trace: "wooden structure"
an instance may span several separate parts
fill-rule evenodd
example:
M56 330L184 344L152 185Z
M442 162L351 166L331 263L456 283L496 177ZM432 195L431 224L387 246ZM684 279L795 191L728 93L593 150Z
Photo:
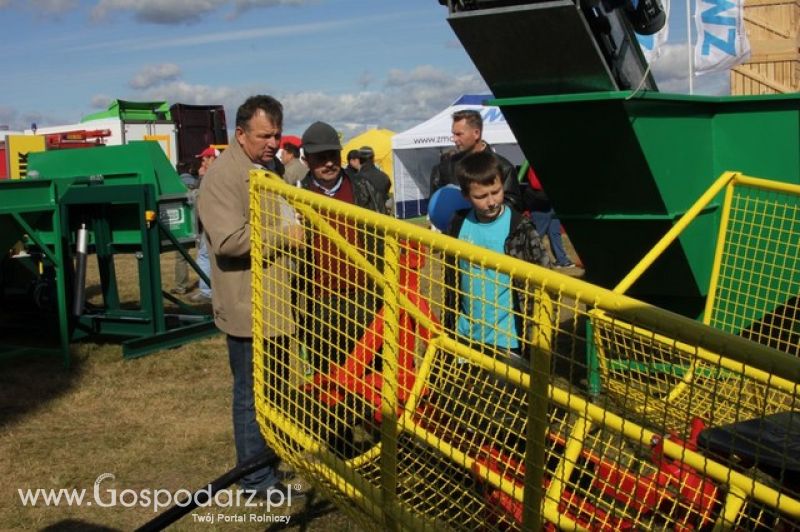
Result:
M745 63L738 66L731 71L731 93L735 95L786 93L800 91L800 11L800 0L746 0L744 16L746 29L752 50L750 59Z

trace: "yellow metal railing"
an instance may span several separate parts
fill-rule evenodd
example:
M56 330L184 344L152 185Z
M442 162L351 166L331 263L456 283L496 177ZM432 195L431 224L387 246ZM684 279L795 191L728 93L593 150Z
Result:
M749 177L726 171L613 290L623 294L669 247L715 197L725 192L716 246L709 246L709 253L713 253L713 264L703 322L713 327L759 342L795 356L800 355L800 258L800 186ZM599 367L605 389L635 411L666 425L672 430L684 431L692 417L702 418L707 424L719 426L797 409L797 383L775 375L771 368L781 355L750 357L734 360L724 351L709 351L693 345L680 345L671 337L658 336L647 330L639 331L631 325L625 334L628 341L621 351L618 337L622 323L613 324L613 333L608 330L609 317L596 311L593 322Z
M281 457L368 529L659 529L780 527L800 520L800 495L790 479L793 458L785 451L770 455L779 465L768 470L706 444L704 422L685 413L681 423L693 430L676 432L666 419L647 415L672 390L621 382L624 389L594 397L587 392L586 350L597 352L608 383L610 362L628 361L628 369L659 364L647 356L652 349L687 354L716 366L702 378L733 374L760 378L770 391L797 400L800 365L795 357L567 276L311 192L294 188L260 171L251 175L254 348L257 416L265 436ZM269 301L289 297L299 334L289 340L273 338L279 319ZM305 229L304 246L279 247L269 244L296 222L294 211ZM465 314L465 281L482 288L471 295L483 305L481 316ZM498 339L497 322L520 344L516 349ZM687 372L674 363L669 369L683 379ZM474 336L493 329L496 336Z

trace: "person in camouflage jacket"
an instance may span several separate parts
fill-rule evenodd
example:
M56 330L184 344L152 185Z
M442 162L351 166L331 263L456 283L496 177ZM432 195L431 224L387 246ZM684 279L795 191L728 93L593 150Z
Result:
M504 208L509 210L510 218L508 233L503 242L503 252L508 256L541 266L550 267L550 259L532 222L512 207L505 204ZM461 278L457 255L448 254L445 258L445 307L443 322L448 331L457 332L457 323L458 315L466 311L462 295ZM526 330L522 317L531 317L534 303L525 296L526 292L519 283L515 282L511 293L514 313L514 320L522 345L529 341L531 332ZM462 165L457 166L457 172L461 175L471 170L473 174L489 171L497 171L496 159L490 154L482 153L469 156ZM476 209L473 202L473 208L460 210L455 213L446 232L450 236L463 239L462 230L467 219ZM462 192L468 198L469 185L462 177L460 181Z

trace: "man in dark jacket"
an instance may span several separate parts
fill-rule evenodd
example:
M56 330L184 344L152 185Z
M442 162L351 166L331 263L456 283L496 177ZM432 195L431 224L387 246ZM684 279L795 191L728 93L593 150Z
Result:
M374 164L374 150L369 146L362 146L359 151L360 168L358 175L371 183L375 189L378 195L379 205L382 206L387 214L390 212L389 207L391 184L390 178Z
M348 152L347 157L347 165L344 169L344 171L348 176L353 177L359 172L360 167L359 150L352 149Z
M451 130L453 140L457 152L450 157L444 159L433 168L430 179L430 194L448 184L458 184L454 171L455 165L468 154L480 152L487 149L491 150L491 146L482 139L483 121L479 111L469 109L457 111L452 115L453 122ZM498 154L494 154L500 163L503 174L503 185L505 201L517 210L522 210L522 196L515 167L511 162Z

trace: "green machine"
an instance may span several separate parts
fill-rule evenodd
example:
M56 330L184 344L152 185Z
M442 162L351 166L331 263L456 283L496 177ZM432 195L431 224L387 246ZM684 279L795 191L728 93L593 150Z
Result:
M800 184L800 94L738 97L686 96L621 91L500 99L493 102L501 107L528 158L533 165L586 268L586 280L613 288L722 173L729 170L774 180ZM711 273L713 249L719 226L721 194L628 293L694 318L701 314Z
M124 357L137 357L217 332L210 316L186 305L162 290L160 256L165 251L179 251L201 276L205 277L184 249L184 244L194 243L195 231L191 205L186 190L158 144L151 142L135 142L124 146L32 153L28 159L28 179L0 181L0 249L22 248L22 252L5 256L0 274L0 309L3 319L0 325L10 329L17 325L37 328L36 320L43 320L37 330L58 324L59 351L65 363L69 364L69 343L92 335L121 338ZM138 266L138 303L121 302L114 258L118 255L133 255ZM84 291L86 260L92 254L96 256L103 305L89 305ZM0 354L42 350L42 346L35 342L0 345ZM164 299L175 304L181 313L166 313Z
M516 0L448 0L449 23L496 98L489 103L500 107L523 152L536 171L586 268L586 280L612 289L723 171L739 171L758 177L800 183L800 94L739 97L714 97L659 94L633 35L630 12L620 8L608 12L595 0L554 0L533 2ZM691 317L700 316L710 274L712 254L705 252L714 245L719 225L719 198L644 276L626 293Z

